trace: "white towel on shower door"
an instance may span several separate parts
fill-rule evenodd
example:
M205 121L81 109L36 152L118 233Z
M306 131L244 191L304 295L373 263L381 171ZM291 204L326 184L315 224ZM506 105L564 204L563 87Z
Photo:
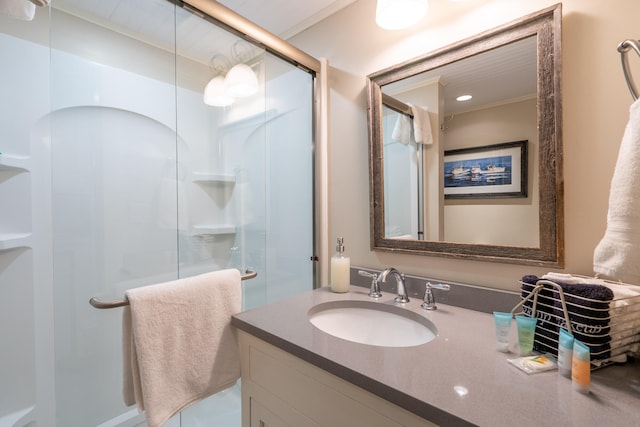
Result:
M607 227L604 236L595 249L593 267L595 272L605 275L613 279L636 284L640 283L640 100L636 100L630 107L629 121L624 132L611 184L607 220Z
M145 414L149 427L159 427L175 414L196 402L235 384L240 375L240 364L237 343L230 324L231 315L241 311L241 277L238 270L229 269L165 283L130 289L125 293L129 302L123 313L123 394L126 405L137 404L139 410Z
M414 105L410 105L413 114L414 136L415 142L420 144L429 145L433 144L433 137L429 113L427 109Z
M392 141L398 142L404 145L409 144L412 140L412 135L411 120L409 116L403 113L397 113L398 115L391 137Z

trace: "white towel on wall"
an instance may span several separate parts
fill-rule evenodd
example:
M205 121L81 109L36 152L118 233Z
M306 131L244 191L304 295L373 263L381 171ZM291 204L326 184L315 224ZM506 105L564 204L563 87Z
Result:
M414 105L410 105L413 114L414 136L415 142L420 144L431 145L433 142L432 130L430 120L429 113L427 109Z
M130 305L125 308L123 315L123 394L126 405L137 404L139 411L144 411L149 427L161 426L172 416L194 403L235 384L240 375L240 364L237 343L230 324L231 315L241 311L241 278L238 270L230 269L164 283L131 289L125 292Z
M607 222L607 227L604 236L595 249L593 266L594 272L605 275L613 279L635 284L640 283L640 99L631 104L629 120L622 139L611 184Z

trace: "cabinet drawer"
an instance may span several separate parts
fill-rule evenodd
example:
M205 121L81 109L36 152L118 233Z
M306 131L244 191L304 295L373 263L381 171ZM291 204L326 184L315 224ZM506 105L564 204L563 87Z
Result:
M261 397L269 396L280 402L284 402L297 413L320 426L345 427L364 425L369 427L432 426L435 425L391 403L298 358L251 336L241 333L243 368L243 385L252 396L259 395L266 409L279 416L284 409L276 410Z
M301 415L296 411L281 402L275 403L271 402L271 410L254 398L250 397L250 427L321 427L307 418ZM279 415L275 413L276 409Z

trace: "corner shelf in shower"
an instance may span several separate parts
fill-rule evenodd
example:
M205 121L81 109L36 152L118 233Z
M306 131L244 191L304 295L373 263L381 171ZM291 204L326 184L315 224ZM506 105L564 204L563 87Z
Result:
M192 226L191 231L191 235L196 236L212 236L221 235L236 234L236 226L227 224L225 225L202 225Z
M0 251L13 249L21 247L31 247L31 233L0 233Z
M0 171L28 171L30 167L30 162L28 157L20 156L16 156L4 154L0 154Z
M201 183L205 184L209 183L222 184L232 184L236 182L236 176L229 174L214 174L210 173L192 172L192 178L193 182Z

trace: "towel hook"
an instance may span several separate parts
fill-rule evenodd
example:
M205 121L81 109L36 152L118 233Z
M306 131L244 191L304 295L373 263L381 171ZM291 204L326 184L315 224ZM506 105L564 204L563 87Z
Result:
M629 69L629 65L628 61L627 52L632 48L640 57L640 43L636 40L627 39L620 43L617 48L618 52L620 52L623 71L625 79L634 101L638 99L638 91L634 83L633 78Z

